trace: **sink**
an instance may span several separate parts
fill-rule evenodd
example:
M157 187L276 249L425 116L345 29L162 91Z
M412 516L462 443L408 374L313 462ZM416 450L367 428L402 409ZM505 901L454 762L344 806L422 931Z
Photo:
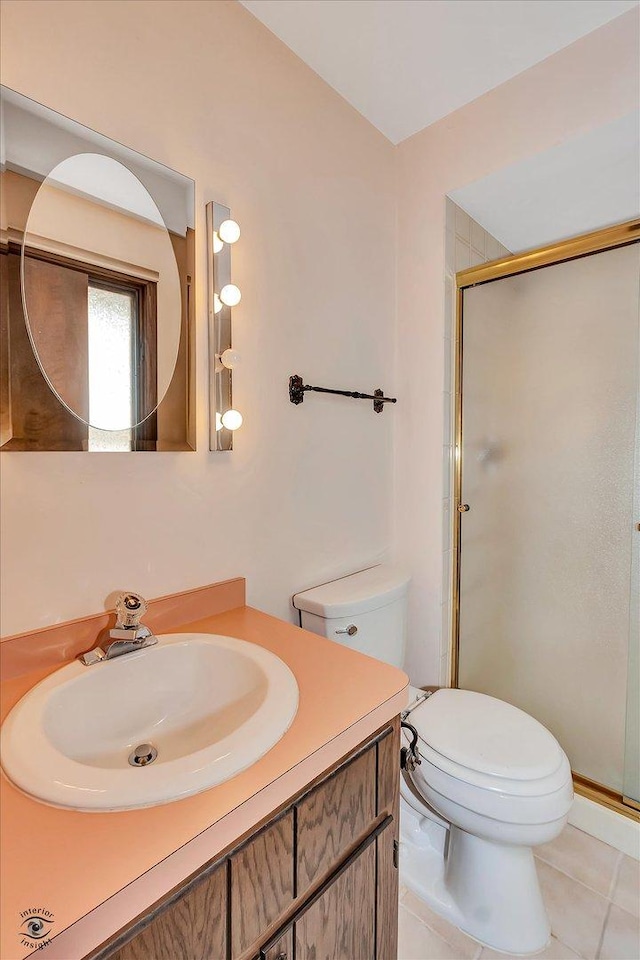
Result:
M38 684L15 705L2 726L0 759L6 776L21 790L48 804L87 811L115 811L144 807L181 799L222 783L253 764L280 740L297 714L298 688L293 672L273 653L252 643L220 635L185 633L160 636L156 645L87 667L77 661L60 669ZM132 756L139 747L137 762Z

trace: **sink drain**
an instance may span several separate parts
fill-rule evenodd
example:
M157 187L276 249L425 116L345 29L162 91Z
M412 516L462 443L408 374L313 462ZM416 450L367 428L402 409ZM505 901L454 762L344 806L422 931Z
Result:
M158 752L156 748L151 743L144 743L137 746L128 757L129 764L133 766L144 766L150 764L157 758Z

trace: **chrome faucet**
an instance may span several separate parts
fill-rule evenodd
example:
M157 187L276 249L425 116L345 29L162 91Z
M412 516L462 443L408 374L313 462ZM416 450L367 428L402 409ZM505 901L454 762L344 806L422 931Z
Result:
M104 650L99 646L78 657L84 665L90 665L107 660L156 644L158 640L145 625L141 623L141 619L147 609L147 604L143 597L135 593L128 591L119 596L115 606L116 618L116 626L108 631L108 636L111 641Z

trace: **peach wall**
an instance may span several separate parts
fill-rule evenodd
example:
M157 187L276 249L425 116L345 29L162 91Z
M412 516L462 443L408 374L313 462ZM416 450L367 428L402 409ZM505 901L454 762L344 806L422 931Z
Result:
M3 456L3 632L18 632L95 611L110 591L124 585L155 595L242 573L247 575L249 602L279 616L289 617L289 594L383 558L394 532L395 552L413 572L408 666L415 682L437 682L442 624L442 533L443 467L444 197L447 192L631 111L637 104L637 12L633 10L394 148L244 9L230 1L4 0L2 7L2 82L196 179L198 244L197 311L198 379L198 451L194 454L12 454ZM244 230L234 254L234 274L245 295L235 315L235 344L245 359L234 380L235 399L246 418L232 455L207 454L203 212L206 199L228 203ZM364 389L379 386L399 397L398 407L374 417L367 405L330 397L308 397L300 408L287 403L286 380L294 371L313 383ZM116 512L125 502L135 515L136 549L125 548ZM399 226L397 303L394 273L396 194ZM392 370L394 324L397 330L396 369Z
M366 566L383 557L390 543L393 421L396 409L375 416L367 403L309 395L299 408L288 403L288 375L299 372L307 382L350 389L393 391L394 249L395 204L394 147L236 2L228 0L109 0L2 0L2 83L194 178L197 192L197 343L198 451L178 454L10 453L2 457L2 633L19 632L100 610L109 592L125 586L152 596L243 573L247 577L249 603L288 619L290 594L332 577ZM234 377L235 403L246 417L233 454L208 454L204 204L212 198L229 205L243 228L242 240L234 250L234 274L244 298L235 312L235 345L245 361Z
M447 598L442 575L442 526L443 472L442 464L444 389L442 349L445 318L444 276L445 194L508 165L638 109L638 9L624 15L400 144L397 149L398 204L397 343L397 370L403 386L402 416L397 418L395 472L395 554L411 569L414 578L409 621L409 650L407 667L414 683L438 682L441 624L441 602Z

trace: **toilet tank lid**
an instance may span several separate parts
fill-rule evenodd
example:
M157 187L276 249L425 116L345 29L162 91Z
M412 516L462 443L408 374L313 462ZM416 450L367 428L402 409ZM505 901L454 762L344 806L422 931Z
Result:
M294 595L292 604L298 609L328 619L350 617L383 607L405 596L411 578L403 569L385 563L324 584Z

